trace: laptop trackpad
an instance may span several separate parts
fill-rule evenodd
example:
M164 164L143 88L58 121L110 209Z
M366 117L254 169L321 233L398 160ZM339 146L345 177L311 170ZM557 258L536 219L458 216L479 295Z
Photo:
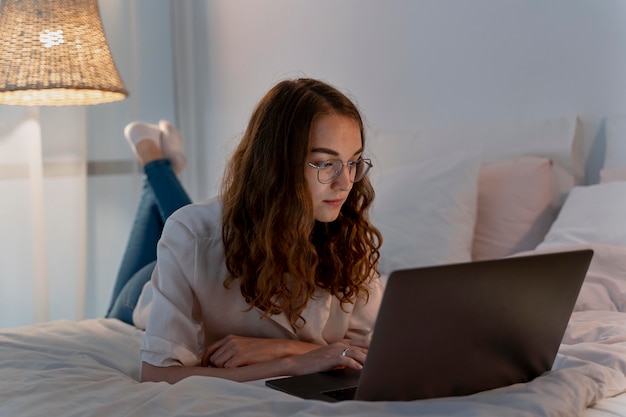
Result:
M349 368L344 368L330 371L298 376L280 378L265 381L265 384L269 387L306 399L315 399L327 401L339 401L339 400L323 393L357 386L361 371Z

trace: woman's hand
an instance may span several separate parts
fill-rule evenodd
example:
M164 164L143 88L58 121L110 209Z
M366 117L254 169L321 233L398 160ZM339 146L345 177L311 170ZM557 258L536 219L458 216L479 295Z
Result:
M278 348L283 344L289 345L293 348L305 350L305 353L297 354L253 363L247 366L232 367L228 364L223 367L214 367L203 364L212 356L208 348L202 366L179 366L159 367L143 362L141 377L141 381L165 381L171 383L175 383L189 376L198 375L218 377L238 381L248 381L290 375L298 375L331 370L342 367L361 369L367 353L367 344L354 341L346 341L334 343L323 347L293 340L275 339L258 339L229 336L214 344L218 346L229 345L231 341L237 349L252 350L258 353L247 354L248 358L253 357L257 360L263 357L275 357L276 353L268 353L267 349ZM246 357L244 353L231 356L242 358ZM229 348L224 351L229 353Z
M288 373L291 375L300 375L331 370L342 367L346 367L361 370L367 354L367 348L355 345L351 345L341 342L337 342L317 349L304 354L290 357L285 359L292 361L292 371Z
M205 351L202 361L202 366L211 366L221 368L231 368L271 361L289 356L302 354L321 347L314 344L294 340L286 339L254 338L231 335L229 335L209 346Z

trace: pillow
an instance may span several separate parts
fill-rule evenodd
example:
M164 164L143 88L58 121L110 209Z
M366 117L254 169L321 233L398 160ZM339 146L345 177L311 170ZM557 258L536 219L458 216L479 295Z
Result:
M379 269L382 274L388 274L394 270L447 263L466 262L471 260L471 250L475 224L478 177L481 161L478 156L461 153L455 153L446 157L434 159L417 164L398 167L372 178L376 194L371 213L372 221L379 229L383 236Z
M626 115L617 115L606 118L606 131L605 138L606 142L603 168L608 169L618 168L626 166Z
M623 279L626 273L626 247L599 244L595 243L586 245L594 250L594 255L583 285L573 311L590 310L617 311L626 312L626 280Z
M603 183L615 181L626 181L626 115L617 115L606 118L605 150L603 167L600 171L600 182Z
M604 183L616 181L626 181L626 167L617 167L613 168L604 168L600 170L600 183Z
M472 260L479 260L501 258L525 250L533 249L543 240L554 218L552 203L553 190L552 177L552 164L549 159L536 157L520 157L483 165L480 173L478 187L477 217L472 252Z
M540 248L579 243L599 243L626 247L626 182L611 182L594 185L573 187L556 220L551 227L543 242L537 247Z
M565 244L551 246L515 254L514 256L524 256L545 253L587 249L592 249L594 253L586 276L575 305L574 311L594 310L626 312L626 282L623 278L626 274L626 247L594 243L583 243L581 244Z
M569 190L575 185L583 182L585 174L585 146L579 119L574 116L537 120L522 120L461 126L420 131L406 132L373 129L368 132L368 147L371 151L375 167L383 173L386 169L444 156L451 152L463 151L480 153L484 162L492 162L528 155L549 158L553 163L552 175L553 189L553 204L556 208L561 206Z

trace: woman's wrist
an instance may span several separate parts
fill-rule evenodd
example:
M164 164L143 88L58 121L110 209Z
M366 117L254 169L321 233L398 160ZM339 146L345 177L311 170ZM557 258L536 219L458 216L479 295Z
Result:
M277 374L276 376L280 376L295 375L297 374L297 367L296 363L295 356L286 356L279 359L277 359L274 363Z
M284 356L291 356L304 354L316 349L320 348L322 346L315 344L301 341L297 340L289 340L288 343L281 344L284 348Z

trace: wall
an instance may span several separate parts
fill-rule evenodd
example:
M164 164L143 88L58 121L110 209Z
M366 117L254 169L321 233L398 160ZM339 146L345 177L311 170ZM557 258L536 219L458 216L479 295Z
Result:
M579 114L583 120L588 151L588 182L596 182L603 155L603 119L608 115L626 113L626 2L619 0L465 0L349 0L313 2L285 0L229 0L196 2L197 14L205 14L207 38L200 55L206 55L206 94L203 101L210 183L215 186L228 151L244 127L253 105L272 84L285 77L310 76L324 79L340 87L355 97L372 127L407 130L522 118L535 118Z

